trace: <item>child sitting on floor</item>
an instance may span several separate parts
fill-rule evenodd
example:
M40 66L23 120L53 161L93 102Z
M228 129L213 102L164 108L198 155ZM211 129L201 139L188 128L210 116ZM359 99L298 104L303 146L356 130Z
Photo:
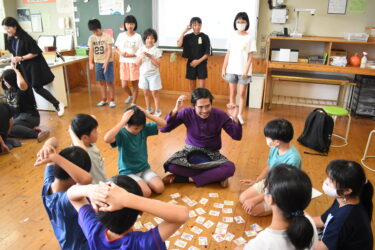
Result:
M267 165L262 172L256 179L255 181L249 180L242 180L241 182L252 186L240 194L240 201L243 205L244 210L251 216L264 216L268 215L272 212L271 208L264 200L264 184L267 173L275 166L279 164L288 164L301 169L301 158L296 148L290 144L294 133L292 125L290 122L284 119L274 119L267 123L264 129L264 134L266 138L267 145L271 148L269 154Z

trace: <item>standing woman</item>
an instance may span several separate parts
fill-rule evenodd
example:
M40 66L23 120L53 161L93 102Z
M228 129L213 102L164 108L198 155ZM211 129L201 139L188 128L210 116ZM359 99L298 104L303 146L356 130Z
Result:
M315 249L322 250L333 250L337 249L344 250L354 249L369 250L373 250L373 236L371 228L371 222L373 210L373 205L372 201L373 193L373 187L370 181L367 180L362 167L357 162L342 160L334 160L327 165L326 172L328 176L324 182L322 188L325 194L335 198L334 202L328 210L321 216L313 218L315 223L318 228L323 228L322 238L315 247Z
M222 77L229 82L230 94L230 102L232 105L236 103L237 89L237 85L239 85L239 110L238 119L242 125L244 123L243 114L243 110L246 100L246 92L248 84L251 82L251 72L250 68L252 63L253 53L256 52L256 40L247 31L250 25L248 16L246 12L239 12L236 16L234 22L234 30L236 31L229 39L227 43L227 50L222 69Z
M59 102L50 92L42 86L49 84L54 80L54 76L42 54L42 52L33 38L21 28L17 20L12 17L6 17L2 22L3 27L7 34L8 35L7 48L13 55L12 59L12 63L17 63L22 75L29 86L33 88L37 93L51 103L52 103L57 111L59 117L64 114L64 104Z

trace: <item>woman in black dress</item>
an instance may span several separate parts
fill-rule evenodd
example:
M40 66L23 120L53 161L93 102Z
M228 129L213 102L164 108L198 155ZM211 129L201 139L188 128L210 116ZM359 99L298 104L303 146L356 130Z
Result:
M49 84L54 80L54 76L42 54L42 52L33 38L21 28L17 20L12 17L6 17L2 22L3 27L8 36L6 47L12 54L12 63L16 63L28 85L33 88L36 92L48 101L54 105L60 117L64 114L64 104L59 102L50 92L42 86Z
M13 125L10 130L9 136L13 137L24 138L36 138L40 142L47 138L49 135L49 131L42 131L36 127L40 125L40 116L38 111L36 108L36 104L33 91L24 80L19 70L14 67L10 69L4 71L1 77L1 84L6 96L6 102L9 106L13 117Z

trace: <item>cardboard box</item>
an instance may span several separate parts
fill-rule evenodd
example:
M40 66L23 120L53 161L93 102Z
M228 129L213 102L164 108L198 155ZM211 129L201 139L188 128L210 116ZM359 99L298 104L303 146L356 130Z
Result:
M298 57L299 51L297 50L287 49L281 48L279 49L272 49L271 52L271 61L288 62L296 62L298 61Z

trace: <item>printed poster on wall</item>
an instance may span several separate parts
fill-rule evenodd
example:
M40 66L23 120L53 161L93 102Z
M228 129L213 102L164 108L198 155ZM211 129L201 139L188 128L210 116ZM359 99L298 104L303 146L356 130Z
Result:
M24 30L28 32L32 31L31 26L32 28L31 23L30 10L28 9L17 9L17 18L20 25Z
M99 15L124 15L124 0L98 0L99 10Z

